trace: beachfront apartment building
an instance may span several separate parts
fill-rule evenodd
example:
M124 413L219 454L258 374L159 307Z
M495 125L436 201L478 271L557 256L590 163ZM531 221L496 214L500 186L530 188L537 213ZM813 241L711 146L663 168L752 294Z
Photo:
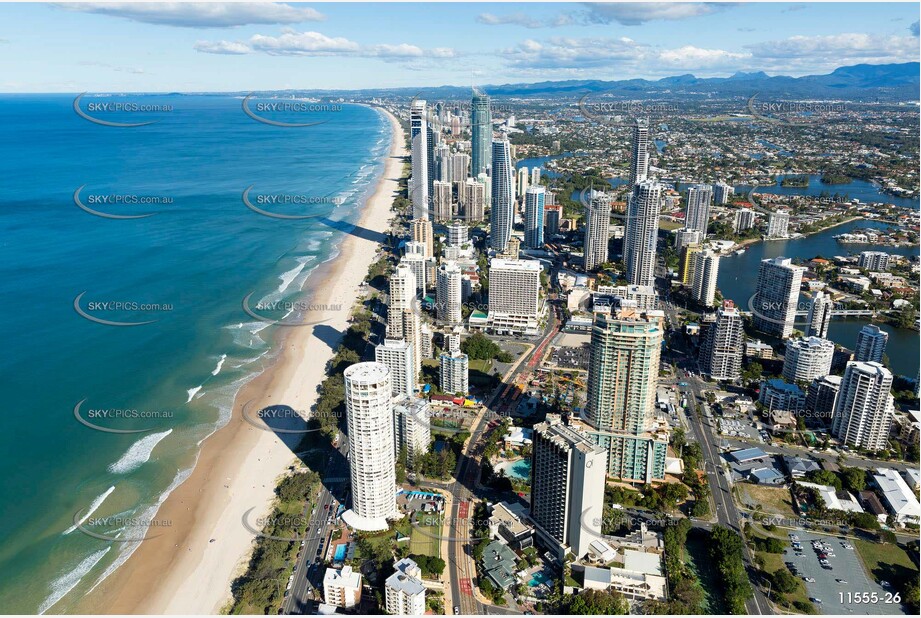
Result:
M400 264L404 265L410 269L415 277L416 287L417 292L424 292L428 281L427 276L426 259L423 254L424 250L420 243L411 242L406 243L407 251L400 260ZM415 249L419 249L418 253Z
M427 219L429 215L429 149L428 144L429 136L426 100L413 100L410 111L411 173L409 193L412 206L413 219Z
M422 582L421 570L415 561L409 558L403 558L393 564L395 571L385 581L385 608L387 614L397 616L424 615L426 611L426 590Z
M324 600L326 604L343 608L352 608L360 605L362 588L362 575L356 572L349 566L344 566L340 569L327 568L323 580Z
M608 251L611 217L611 196L605 193L591 190L589 202L585 207L584 216L585 223L584 228L584 271L589 272L595 270L598 266L608 261Z
M526 190L524 195L525 207L525 244L528 248L535 249L539 249L543 247L544 243L544 212L546 196L546 189L543 187L531 187Z
M413 243L417 243L422 246L423 250L422 255L426 258L432 258L434 255L434 236L432 222L430 219L415 219L410 222L411 238Z
M408 264L401 261L390 276L389 283L389 294L387 310L387 336L394 339L403 337L403 311L419 310L415 305L417 290L416 278L412 268Z
M387 366L376 362L360 362L345 368L344 375L345 399L350 452L349 466L352 508L343 513L342 518L352 528L364 531L380 531L388 529L388 520L397 517L393 401L390 370Z
M414 360L414 351L410 343L402 339L385 339L384 342L375 347L375 361L388 367L389 371L393 396L404 395L412 397L416 389L416 364Z
M579 558L587 553L591 543L601 537L601 527L607 453L578 430L563 424L559 418L551 415L548 420L534 426L531 461L531 497L530 518L536 525L537 536L552 549L560 561L571 552Z
M760 264L755 294L751 304L754 326L759 331L782 338L787 338L792 334L796 313L800 288L805 268L793 265L791 258L776 257L762 260Z
M537 334L539 318L542 310L540 273L542 269L538 261L494 258L490 262L487 324L490 329L498 333L517 334Z

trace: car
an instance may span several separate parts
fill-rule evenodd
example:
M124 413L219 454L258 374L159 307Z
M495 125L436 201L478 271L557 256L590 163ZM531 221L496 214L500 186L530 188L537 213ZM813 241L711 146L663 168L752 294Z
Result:
M460 614L460 610L459 606L454 606L454 613L455 615L459 615Z
M804 555L802 552L797 552L796 551L795 556L800 557Z
M888 581L882 580L878 583L884 588L889 588L891 584Z
M818 598L812 597L811 596L809 600L817 604L822 604L822 600Z
M803 577L804 581L810 583L815 583L816 581L814 578L810 577Z
M849 583L845 580L841 579L836 579L835 581L840 584L845 585Z

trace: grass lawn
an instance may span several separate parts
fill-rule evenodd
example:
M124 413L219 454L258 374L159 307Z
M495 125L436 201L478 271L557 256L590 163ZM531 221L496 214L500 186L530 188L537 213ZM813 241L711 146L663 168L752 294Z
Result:
M487 374L490 373L492 366L492 360L473 359L469 359L469 369L472 371L480 371Z
M670 231L685 227L684 224L677 221L667 220L669 219L659 218L659 228L665 230Z
M756 559L764 560L762 569L768 574L772 574L779 569L787 569L783 559L783 554L776 554L761 552L755 552ZM783 595L774 591L771 594L771 600L776 602L779 596L784 596L791 602L800 601L814 608L811 602L803 580L797 576L797 588L795 592ZM818 613L815 609L812 613Z
M860 539L853 542L867 570L876 581L884 580L894 584L898 589L901 583L910 580L918 581L918 570L904 549L894 544L888 543L877 543Z
M412 554L425 555L435 557L440 557L440 540L436 537L441 537L441 516L438 514L427 514L419 513L417 516L417 522L431 523L433 525L424 525L420 523L412 527L410 535L409 552Z
M791 494L789 490L784 488L770 487L748 484L739 484L740 491L748 495L751 504L760 505L760 510L775 514L791 517L796 517L793 506Z

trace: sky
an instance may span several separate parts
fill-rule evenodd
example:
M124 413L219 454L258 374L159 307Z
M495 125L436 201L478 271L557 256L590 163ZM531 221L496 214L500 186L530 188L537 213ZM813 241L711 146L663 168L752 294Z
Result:
M0 3L0 92L183 92L289 89L353 89L453 85L484 85L566 79L653 79L690 73L700 77L729 76L739 71L764 71L771 75L825 74L840 66L864 63L876 64L919 61L919 3L677 3L278 3L274 2L182 3L79 2L75 3Z

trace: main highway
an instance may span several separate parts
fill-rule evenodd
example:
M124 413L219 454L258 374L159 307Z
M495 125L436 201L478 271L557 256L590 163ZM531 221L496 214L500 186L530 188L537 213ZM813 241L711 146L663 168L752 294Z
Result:
M699 377L699 367L696 359L675 344L678 338L672 338L666 346L670 364L680 373L685 370L686 379L678 383L679 392L688 400L687 414L694 436L701 447L707 478L711 493L717 524L733 530L741 536L742 532L741 527L742 517L733 500L731 490L731 479L723 464L719 449L719 440L713 433L710 416L699 414L700 404L703 400L704 383ZM753 584L754 595L745 602L748 614L772 614L771 607L763 593ZM666 300L662 300L661 305L665 312L670 325L676 326L680 324L676 307ZM750 581L757 570L753 563L753 556L751 551L746 545L743 557ZM682 354L680 359L676 354L679 350ZM674 327L671 332L676 333Z

